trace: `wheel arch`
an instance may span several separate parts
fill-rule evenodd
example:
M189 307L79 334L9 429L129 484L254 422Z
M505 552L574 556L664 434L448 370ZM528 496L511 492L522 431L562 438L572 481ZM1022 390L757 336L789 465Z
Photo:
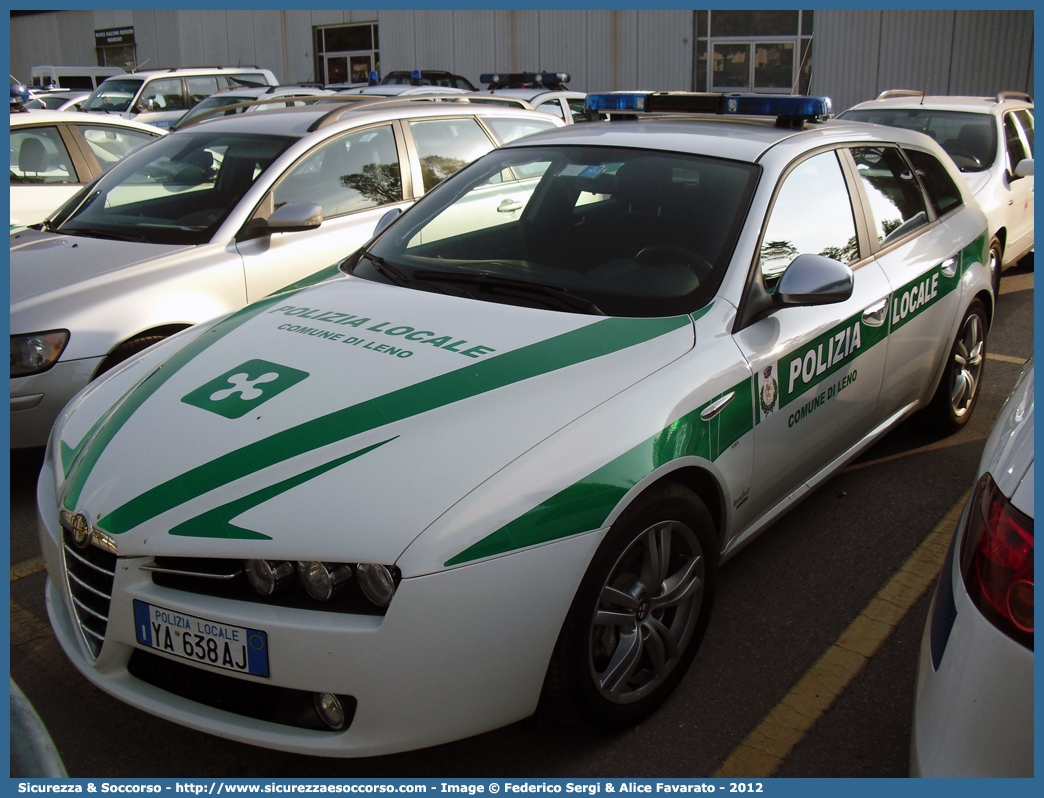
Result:
M192 326L190 323L170 323L141 330L116 343L108 352L95 371L93 379L97 377L119 363L123 358L116 359L116 354L120 348L132 341L139 338L158 336L165 338Z

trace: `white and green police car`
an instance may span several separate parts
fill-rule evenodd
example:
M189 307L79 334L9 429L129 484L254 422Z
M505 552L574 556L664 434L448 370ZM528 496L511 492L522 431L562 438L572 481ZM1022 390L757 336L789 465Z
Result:
M606 727L634 723L658 707L683 677L707 628L719 565L850 460L918 408L949 430L965 424L975 405L992 307L985 218L939 145L916 132L829 121L826 98L724 98L718 95L591 95L590 109L627 119L555 129L490 152L422 198L323 282L283 292L171 337L101 377L73 399L54 426L38 490L50 620L66 655L93 684L136 707L194 728L258 745L326 756L374 755L441 743L512 723L544 705L570 719ZM657 114L659 110L770 114L763 119Z

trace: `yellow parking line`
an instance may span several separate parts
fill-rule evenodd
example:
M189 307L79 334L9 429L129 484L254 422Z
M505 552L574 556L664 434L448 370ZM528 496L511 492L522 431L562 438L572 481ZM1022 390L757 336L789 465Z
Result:
M16 580L39 572L45 570L46 565L43 557L36 557L17 564L11 567L10 574L10 582L16 581Z
M742 778L769 777L774 773L797 744L860 672L891 634L914 604L924 595L938 574L967 497L967 492L950 509L898 571L884 586L826 652L802 677L782 700L729 756L713 776Z
M986 440L987 436L981 434L980 436L957 439L950 437L928 445L904 452L848 466L842 474L893 461L914 455L965 444Z
M1010 356L987 352L986 357L987 360L993 360L1020 365L1025 365L1029 359Z

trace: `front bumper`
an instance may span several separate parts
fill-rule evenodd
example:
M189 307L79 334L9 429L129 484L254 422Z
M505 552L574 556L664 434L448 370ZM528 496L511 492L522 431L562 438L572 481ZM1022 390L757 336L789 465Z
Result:
M140 566L152 558L119 558L117 562L104 645L96 661L91 660L70 607L51 463L46 462L38 484L39 536L48 571L47 606L52 626L65 653L86 678L101 689L138 708L192 728L247 743L305 754L328 756L369 756L425 747L487 731L529 716L535 710L550 657L572 597L602 536L594 532L469 566L403 580L384 618L288 608L211 597L157 586ZM265 630L268 634L270 677L228 676L230 685L247 680L295 690L331 692L356 698L358 703L352 724L344 731L317 731L249 718L174 695L130 675L127 665L136 647L132 601L136 599L236 626ZM198 668L227 675L227 671L196 664Z
M14 378L10 380L11 413L10 424L11 444L12 449L44 446L54 422L65 406L77 393L89 383L104 358L99 357L58 362L50 369L39 374Z

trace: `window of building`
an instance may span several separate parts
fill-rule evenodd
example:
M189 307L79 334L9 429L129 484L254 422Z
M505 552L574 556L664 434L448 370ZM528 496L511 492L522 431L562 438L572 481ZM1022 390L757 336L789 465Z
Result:
M95 35L97 62L99 66L114 66L130 70L136 67L135 36L133 27L95 30ZM94 87L90 85L88 91Z
M694 90L701 91L808 94L811 76L813 11L695 11L695 39Z
M316 54L316 80L325 84L366 82L370 71L380 71L378 27L375 23L369 23L315 28Z

